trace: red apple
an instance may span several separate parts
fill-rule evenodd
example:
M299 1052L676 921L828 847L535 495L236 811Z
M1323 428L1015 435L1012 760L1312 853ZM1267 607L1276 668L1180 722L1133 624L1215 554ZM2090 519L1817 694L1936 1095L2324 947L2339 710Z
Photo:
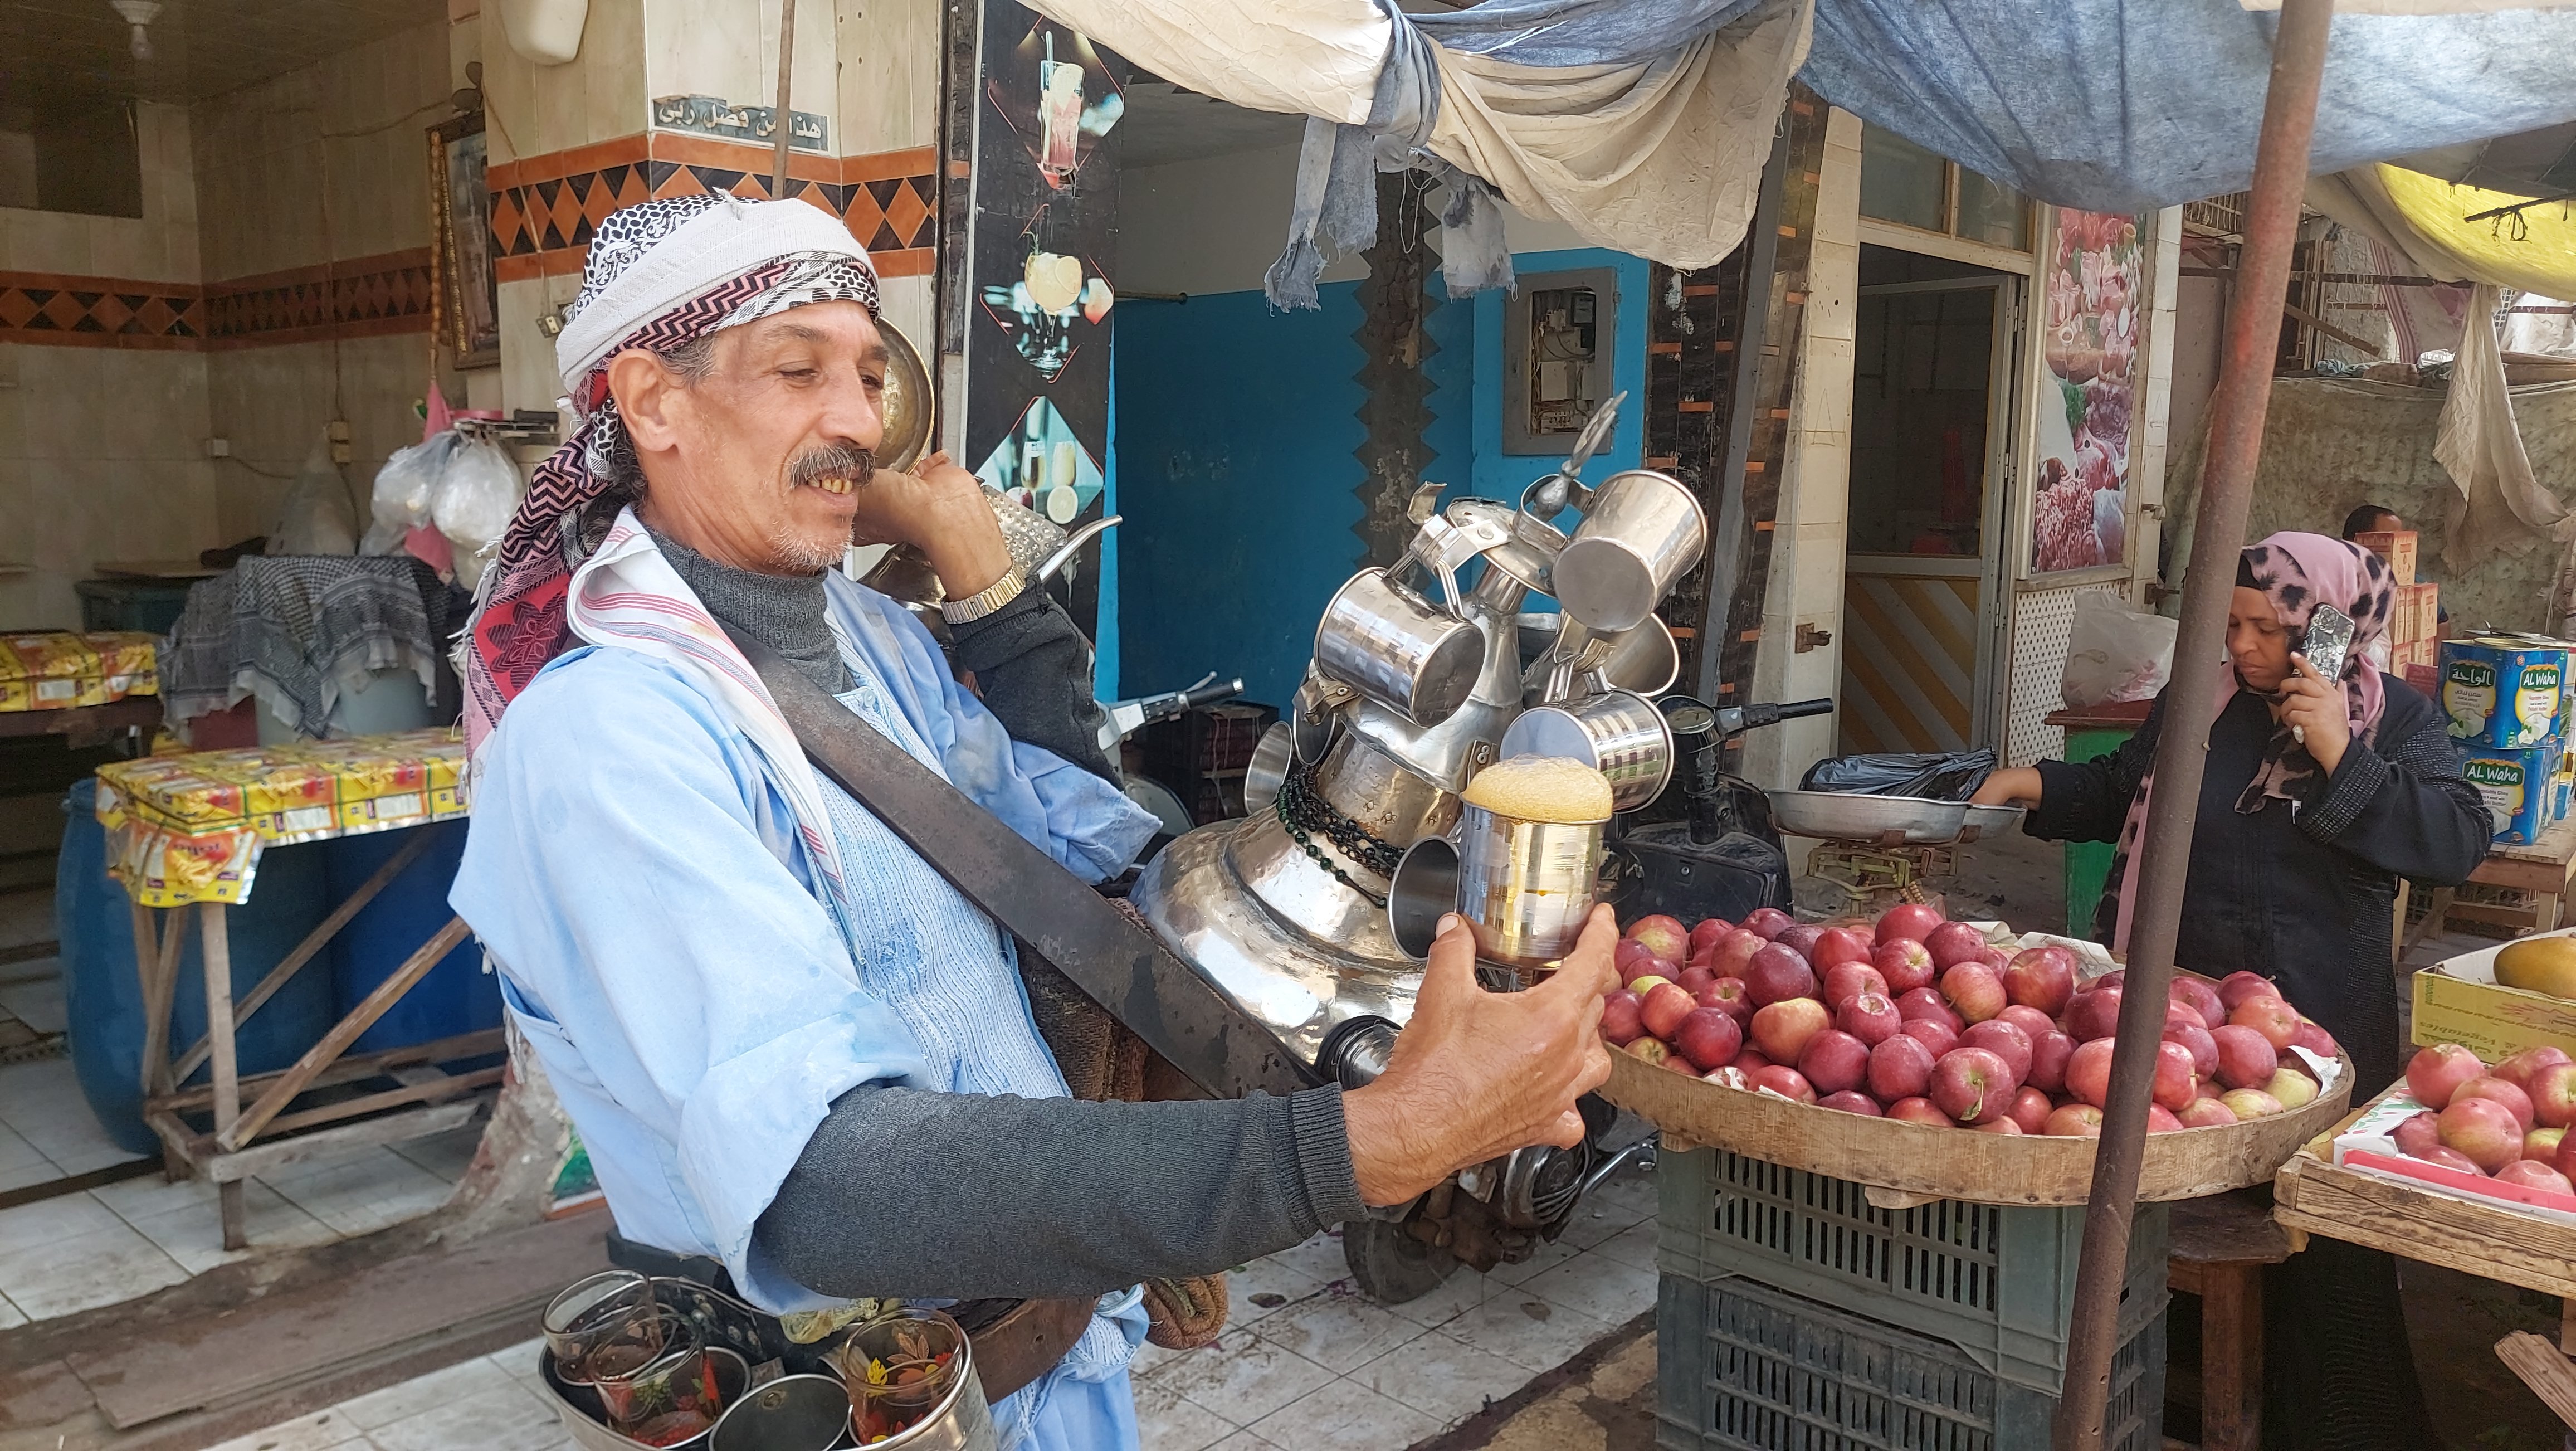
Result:
M1696 957L1704 954L1714 947L1718 940L1734 929L1735 925L1721 918L1712 917L1703 919L1692 926L1688 940L1689 955Z
M2438 1128L2439 1115L2427 1109L2412 1115L2397 1125L2392 1136L2400 1152L2411 1157L2422 1157L2424 1150L2440 1143Z
M1939 911L1927 905L1911 903L1900 903L1884 912L1877 920L1875 933L1877 940L1883 943L1892 937L1924 942L1932 931L1943 925L1946 919Z
M1918 941L1905 938L1887 939L1882 937L1873 952L1872 964L1888 984L1891 995L1930 986L1936 981L1938 972L1927 949Z
M2436 1144L2413 1156L2428 1163L2474 1175L2483 1176L2485 1172L2473 1161L2458 1151L2442 1145Z
M1683 1019L1672 1039L1674 1046L1703 1073L1731 1064L1743 1046L1743 1029L1735 1018L1723 1010L1698 1006Z
M2186 1046L2169 1041L2158 1043L2152 1091L2153 1101L2173 1112L2186 1107L2198 1097L2196 1090L2198 1079L2191 1052Z
M2263 1035L2277 1051L2288 1047L2298 1028L2299 1016L2278 997L2256 994L2241 999L2230 1012L2230 1024L2252 1028Z
M1830 1027L1830 1016L1823 1004L1809 998L1789 998L1758 1008L1751 1021L1751 1035L1755 1046L1776 1065L1797 1063L1809 1040Z
M2074 992L2076 960L2072 951L2060 946L2044 945L2022 951L2011 958L2003 974L2003 984L2011 1003L2029 1006L2052 1016L2063 1011Z
M2008 1005L1996 1015L1995 1021L2008 1022L2020 1028L2032 1042L2049 1033L2058 1031L2057 1024L2052 1016L2025 1005L2016 1003Z
M2194 1007L2184 1002L2168 1000L2165 1019L2160 1032L2166 1032L2179 1027L2198 1027L2206 1031L2205 1021Z
M1752 999L1759 1006L1766 1006L1789 999L1815 996L1818 990L1816 978L1807 961L1794 950L1775 941L1756 953L1746 976Z
M2459 1087L2484 1073L2484 1066L2472 1051L2458 1044L2445 1043L2422 1048L2409 1062L2405 1075L2410 1096L2430 1110L2438 1111L2446 1107Z
M1624 1051L1644 1062L1660 1066L1672 1055L1669 1045L1655 1037L1642 1035L1625 1045Z
M2187 1128L2218 1127L2239 1122L2234 1112L2218 1099L2198 1098L2177 1113L2177 1118Z
M2554 1163L2560 1145L2564 1140L2567 1130L2563 1128L2534 1128L2524 1136L2523 1158L2547 1164Z
M2054 1095L2065 1091L2066 1068L2077 1045L2071 1037L2053 1029L2033 1039L2031 1066L2026 1078L2027 1084Z
M2079 981L2079 991L2111 987L2123 987L2125 982L2125 969L2116 969Z
M1826 1095L1817 1101L1819 1107L1869 1116L1883 1116L1880 1107L1876 1101L1864 1093L1846 1090Z
M2087 1104L2069 1104L2054 1108L2044 1122L2042 1133L2052 1136L2099 1137L2103 1116L2100 1108Z
M1672 1050L1662 1066L1668 1070L1685 1077L1697 1078L1701 1076L1701 1070L1676 1048Z
M1730 1064L1702 1075L1703 1081L1742 1091L1752 1091L1753 1086L1745 1070Z
M1781 931L1795 925L1795 919L1787 912L1771 907L1761 907L1748 914L1740 926L1758 934L1766 940L1775 939Z
M2040 1134L2053 1107L2048 1095L2033 1088L2023 1087L2014 1094L2006 1121L2015 1122L2023 1133L2035 1135Z
M1923 941L1937 968L1945 971L1956 963L1979 960L1987 944L1983 935L1975 926L1962 922L1946 922L1926 935Z
M1613 962L1624 986L1640 975L1653 974L1671 978L1676 971L1673 962L1660 958L1647 944L1631 939L1623 939L1613 948Z
M1811 954L1811 961L1819 970L1827 970L1844 963L1867 964L1871 962L1875 948L1874 940L1866 934L1843 927L1829 927L1818 937Z
M1768 938L1739 926L1722 935L1703 960L1720 977L1744 977L1753 958L1768 942Z
M1632 992L1620 989L1605 996L1601 1024L1602 1036L1614 1046L1625 1047L1644 1032L1640 1010L1640 999Z
M1971 1131L2009 1136L2022 1136L2025 1132L2018 1121L2008 1115L1969 1125Z
M1918 988L1901 993L1894 999L1901 1016L1905 1021L1929 1020L1943 1022L1956 1031L1964 1030L1966 1023L1953 1010L1937 988Z
M1640 918L1629 926L1624 935L1626 940L1643 943L1658 957L1669 962L1680 962L1689 954L1691 933L1676 918L1665 914L1654 914Z
M2451 1103L2455 1105L2467 1099L2488 1098L2503 1104L2516 1118L2518 1136L2536 1126L2534 1107L2528 1095L2508 1081L2491 1076L2481 1076L2463 1085L2453 1095Z
M2147 1132L2151 1134L2181 1131L2186 1126L2171 1112L2160 1104L2150 1103L2147 1114Z
M1836 1027L1872 1048L1898 1034L1904 1022L1891 1000L1878 992L1866 992L1842 1002L1836 1012Z
M1963 962L1951 966L1944 971L1940 987L1943 997L1965 1022L1972 1024L1992 1019L2007 1004L2003 985L1992 969L1980 962Z
M2552 1166L2573 1179L2576 1179L2576 1141L2576 1134L2571 1134L2568 1138L2562 1140Z
M2564 1051L2553 1046L2540 1046L2521 1050L2505 1058L2490 1070L2490 1074L2528 1092L2533 1078L2543 1069L2573 1061Z
M1865 962L1844 961L1824 970L1821 995L1829 1006L1839 1007L1851 999L1864 994L1889 995L1887 983L1876 969Z
M1699 1008L1693 996L1677 984L1662 982L1641 996L1640 1018L1649 1033L1670 1043L1686 1015Z
M1866 917L1848 916L1833 920L1828 926L1857 934L1865 942L1875 945L1876 939L1875 923Z
M2070 1056L2065 1069L2066 1092L2098 1109L2107 1105L2113 1046L2111 1038L2089 1040L2078 1045Z
M2533 1074L2526 1086L2533 1107L2535 1121L2545 1128L2566 1128L2576 1123L2576 1064L2549 1064Z
M2256 1029L2230 1024L2210 1033L2217 1051L2216 1077L2230 1089L2258 1088L2269 1082L2279 1067L2278 1055L2271 1044Z
M2208 1029L2195 1022L2185 1026L2169 1027L2164 1034L2165 1041L2179 1043L2191 1053L2197 1075L2204 1079L2210 1078L2217 1071L2219 1054L2215 1039Z
M1719 1009L1736 1017L1740 1023L1748 1021L1755 1007L1750 998L1748 985L1741 978L1717 978L1706 988L1694 993L1694 999L1700 1006Z
M2202 1027L2212 1029L2227 1022L2227 1010L2216 988L2203 979L2178 974L2171 982L2168 994L2173 1000L2188 1003L2202 1018Z
M1890 1104L1886 1114L1888 1118L1945 1127L1956 1127L1955 1122L1927 1098L1916 1096L1900 1099Z
M2441 1112L2437 1127L2442 1145L2466 1156L2484 1172L2491 1173L2521 1156L2524 1130L2506 1105L2485 1097L2456 1098Z
M1798 1069L1821 1094L1857 1089L1867 1078L1872 1049L1853 1035L1830 1028L1818 1032L1809 1039L1798 1059Z
M1933 1051L1915 1038L1902 1033L1882 1041L1871 1050L1867 1079L1869 1092L1880 1101L1890 1103L1903 1099L1919 1097L1927 1093L1936 1059Z
M1771 1060L1757 1049L1752 1047L1747 1047L1737 1057L1733 1066L1749 1075L1761 1068L1771 1066Z
M2278 990L2271 980L2249 971L2238 971L2221 980L2216 988L2222 1003L2231 1013L2247 997L2257 995L2279 996Z
M2328 1031L2312 1020L2302 1017L2292 1039L2292 1046L2306 1049L2331 1064L2340 1054L2339 1044Z
M1978 955L1977 959L1995 973L1999 982L2013 955L1989 944Z
M2070 999L2064 1018L2065 1031L2079 1042L2108 1038L2115 1034L2124 988L2114 986L2090 989Z
M2321 1090L2316 1081L2293 1067L2285 1066L2262 1088L2289 1111L2305 1108L2316 1100Z
M2576 1195L2576 1185L2548 1165L2525 1159L2506 1164L2493 1175L2497 1182L2560 1195Z
M1936 1105L1958 1122L1979 1124L2001 1116L2009 1107L2016 1087L2008 1066L1999 1056L1989 1050L1962 1046L1936 1060L1930 1095Z
M1796 923L1775 934L1772 941L1777 945L1789 948L1812 963L1814 951L1825 929L1815 924Z
M1804 1077L1794 1069L1775 1064L1748 1075L1757 1090L1767 1090L1800 1103L1813 1104L1817 1102L1817 1093Z
M1995 1019L1973 1024L1961 1034L1960 1046L1982 1048L1994 1053L2004 1061L2016 1085L2026 1084L2034 1053L2034 1045L2025 1031L2010 1023Z
M1901 1035L1910 1037L1924 1044L1937 1057L1959 1046L1960 1034L1947 1019L1923 1018L1906 1022L1900 1030Z
M1696 997L1719 979L1706 966L1691 966L1683 969L1673 980Z
M1660 974L1648 973L1643 974L1625 984L1626 990L1639 996L1641 1000L1656 987L1668 983L1671 979Z

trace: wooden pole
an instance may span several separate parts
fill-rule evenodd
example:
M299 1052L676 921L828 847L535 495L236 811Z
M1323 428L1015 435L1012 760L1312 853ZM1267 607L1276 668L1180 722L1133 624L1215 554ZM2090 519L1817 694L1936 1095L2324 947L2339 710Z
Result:
M2283 0L2258 145L2237 283L2229 305L2222 370L2210 407L2210 442L2201 482L2175 654L2175 681L2154 759L2154 783L2141 847L2108 1107L2097 1146L2054 1441L2060 1451L2099 1451L2105 1444L2110 1382L2155 1059L2167 1003L2190 847L2215 703L2205 672L2220 656L2268 405L2271 376L2303 198L2334 0Z
M785 199L793 114L791 110L793 34L796 0L781 0L778 77L774 118L774 155L770 194L773 200Z
M216 902L202 904L196 909L202 919L202 963L212 1064L213 1115L218 1136L232 1129L240 1110L226 905ZM236 1181L219 1185L219 1210L223 1247L228 1250L247 1248L245 1193Z

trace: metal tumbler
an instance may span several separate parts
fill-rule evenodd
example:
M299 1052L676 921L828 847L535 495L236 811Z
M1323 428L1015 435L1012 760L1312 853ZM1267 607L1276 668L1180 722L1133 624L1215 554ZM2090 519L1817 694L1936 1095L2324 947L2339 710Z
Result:
M1670 728L1654 703L1628 691L1611 691L1571 703L1530 709L1515 719L1502 738L1499 752L1504 759L1529 754L1576 760L1599 769L1612 786L1615 810L1631 812L1659 796L1672 775L1673 746Z
M1475 934L1481 960L1526 972L1553 968L1574 947L1598 897L1606 822L1574 823L1531 822L1505 817L1469 803L1461 814L1457 870L1457 908Z
M1612 475L1594 489L1582 523L1555 562L1550 575L1555 596L1566 613L1601 634L1625 631L1641 623L1676 580L1699 561L1708 539L1704 511L1689 490L1670 476L1649 470L1630 470Z
M1483 661L1484 637L1473 623L1436 606L1389 577L1383 568L1370 568L1355 574L1329 601L1317 628L1313 656L1317 669L1426 728L1439 725L1457 711L1474 690Z

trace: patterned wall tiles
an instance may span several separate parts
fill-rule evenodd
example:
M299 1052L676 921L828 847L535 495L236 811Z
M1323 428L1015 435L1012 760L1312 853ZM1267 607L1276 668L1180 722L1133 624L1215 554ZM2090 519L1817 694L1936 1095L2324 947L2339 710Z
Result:
M431 264L427 248L288 272L199 286L0 271L0 342L199 351L428 330L432 314Z
M203 348L206 336L206 309L199 289L189 285L34 273L0 272L0 342L58 345L190 350Z

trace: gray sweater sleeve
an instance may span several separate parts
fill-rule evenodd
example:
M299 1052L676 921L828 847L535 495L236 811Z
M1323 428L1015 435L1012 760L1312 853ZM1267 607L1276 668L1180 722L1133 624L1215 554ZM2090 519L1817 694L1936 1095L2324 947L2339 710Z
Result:
M1105 715L1094 695L1092 648L1073 621L1043 588L1030 588L992 615L951 629L955 668L974 675L983 702L1014 739L1040 747L1117 785L1124 782L1113 755L1101 749L1097 736Z
M1285 1097L1138 1103L945 1094L867 1085L838 1098L755 1227L754 1249L798 1283L825 1295L964 1299L1097 1296L1152 1278L1178 1278L1219 1271L1296 1244L1322 1227L1361 1216L1338 1088L1316 1088Z

